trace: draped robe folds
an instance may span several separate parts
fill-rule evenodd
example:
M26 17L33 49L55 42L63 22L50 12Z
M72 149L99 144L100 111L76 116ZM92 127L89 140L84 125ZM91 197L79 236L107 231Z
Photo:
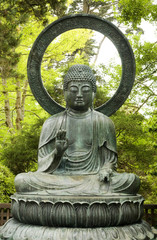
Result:
M17 192L29 192L31 191L39 193L41 191L46 194L63 195L102 195L113 192L116 193L126 193L130 194L135 193L138 191L140 184L139 179L136 175L124 173L121 174L116 172L117 155L116 148L116 140L114 126L111 120L106 116L96 111L92 110L90 112L78 115L76 114L71 115L66 111L55 115L46 120L43 126L40 138L38 153L38 168L37 172L21 173L15 179L15 185ZM73 119L76 119L76 124L84 124L83 134L88 134L85 132L91 129L91 146L88 146L88 151L82 151L79 156L74 154L74 153L70 155L68 149L62 157L60 161L56 161L55 158L56 151L55 144L56 135L60 129L65 129L67 132L67 136L70 136L70 129L68 122L72 123ZM99 180L99 172L106 169L107 170L111 168L113 171L110 181L105 183ZM77 131L72 134L76 135ZM75 127L74 125L73 131L75 131ZM78 138L75 135L74 139Z

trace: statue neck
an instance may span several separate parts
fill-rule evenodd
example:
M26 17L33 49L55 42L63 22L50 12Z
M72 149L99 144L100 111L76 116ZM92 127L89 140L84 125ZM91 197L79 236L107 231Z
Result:
M85 111L80 111L82 112L78 111L74 110L75 109L68 108L67 111L68 114L74 116L72 115L77 116L75 115L80 116L84 116L92 112L92 111L89 107L89 109Z

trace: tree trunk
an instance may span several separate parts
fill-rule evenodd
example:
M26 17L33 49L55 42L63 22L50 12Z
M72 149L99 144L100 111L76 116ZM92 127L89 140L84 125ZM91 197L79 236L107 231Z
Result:
M5 97L4 101L5 117L6 121L5 122L7 127L9 128L13 128L13 125L11 117L10 105L8 93L7 86L7 80L4 78L2 78L2 83L3 89L4 99Z
M21 130L22 126L21 127L21 122L23 118L22 118L21 103L21 93L20 86L20 82L18 79L16 82L16 128L17 130Z
M28 84L28 80L26 80L24 84L24 86L22 96L21 107L22 121L24 119L25 107L25 102L27 90Z
M89 7L88 0L83 0L83 13L87 13L85 14L89 13Z

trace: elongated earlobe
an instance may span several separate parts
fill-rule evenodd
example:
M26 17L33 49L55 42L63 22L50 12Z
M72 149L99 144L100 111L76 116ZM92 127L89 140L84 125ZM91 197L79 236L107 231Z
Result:
M67 91L63 90L65 91L62 93L64 93L64 97L66 104L66 109L68 109L67 100Z
M64 93L64 98L66 102L67 99L67 91L62 92Z
M93 91L92 96L92 100L91 107L89 108L93 109L94 107L93 106L93 102L95 97L95 93Z
M95 95L97 93L93 92L92 95L92 103L94 101Z

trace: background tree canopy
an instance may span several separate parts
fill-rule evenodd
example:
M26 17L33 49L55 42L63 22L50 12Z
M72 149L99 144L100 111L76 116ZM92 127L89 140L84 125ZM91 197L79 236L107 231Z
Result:
M41 1L33 0L4 0L0 5L0 119L0 179L2 196L0 200L2 202L10 201L8 196L14 192L12 176L25 171L35 170L37 166L37 148L41 127L45 119L50 116L39 105L34 98L28 85L27 75L26 71L28 55L34 41L41 31L50 23L63 16L78 13L86 13L98 15L112 22L123 31L129 40L134 52L136 61L136 77L134 87L130 96L123 106L112 117L116 127L119 159L119 171L133 172L140 176L142 182L141 193L145 198L147 203L157 203L157 142L156 144L157 133L157 42L152 40L148 41L144 40L145 33L141 26L143 22L153 24L156 32L155 26L157 19L157 1L149 0L140 0L136 1L130 0L48 0ZM100 64L98 60L102 44L106 40L104 36L98 36L93 31L86 29L79 29L64 33L52 42L47 49L43 58L41 73L43 79L44 85L49 93L56 101L64 106L65 104L63 96L62 79L70 66L77 63L87 64L91 66L96 76L98 89L94 105L95 107L99 106L110 98L119 85L121 74L121 66L113 57L109 62L105 61Z

